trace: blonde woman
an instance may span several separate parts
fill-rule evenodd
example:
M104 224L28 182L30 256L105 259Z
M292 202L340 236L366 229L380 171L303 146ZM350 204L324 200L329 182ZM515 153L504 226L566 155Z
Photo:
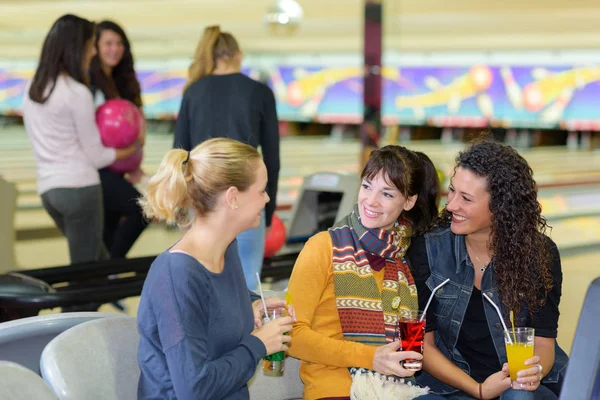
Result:
M193 62L189 70L189 79L186 86L176 124L174 147L189 150L206 140L215 137L228 137L261 149L268 176L268 183L266 190L271 200L267 205L260 223L257 227L241 234L238 238L239 251L248 287L252 290L256 289L258 284L256 273L261 271L263 260L265 233L271 225L272 217L275 211L278 179L280 165L279 156L279 136L277 115L274 95L270 88L264 84L253 80L241 73L242 53L235 38L230 33L222 32L218 26L206 27L196 50Z
M247 290L237 250L236 236L243 231L257 226L269 197L266 193L267 171L259 153L252 147L230 139L218 138L206 141L190 151L175 149L168 152L155 175L149 181L147 194L140 201L147 217L178 224L188 228L182 238L154 261L144 285L138 312L138 324L141 337L138 352L141 375L138 388L138 399L249 399L246 383L252 376L260 359L266 355L287 349L291 337L283 333L291 331L294 314L290 305L287 316L262 325L262 307L258 297ZM286 307L284 301L270 298L266 304L270 309Z

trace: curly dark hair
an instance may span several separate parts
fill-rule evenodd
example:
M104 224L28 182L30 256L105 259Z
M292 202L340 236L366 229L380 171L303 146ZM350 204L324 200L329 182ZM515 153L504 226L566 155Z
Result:
M544 235L549 227L545 218L541 213L541 206L537 199L537 185L533 177L533 171L524 158L513 148L494 141L485 136L474 141L471 146L457 155L455 171L460 167L486 179L487 187L491 197L489 207L492 214L492 221L490 247L494 254L493 263L500 298L507 310L512 310L517 314L521 311L523 304L526 304L530 315L544 305L547 295L552 288L551 264L552 260L550 242ZM445 207L436 222L434 226L449 226L452 215Z
M96 25L96 48L98 48L98 42L103 31L112 31L118 34L122 38L124 46L124 52L121 61L113 68L112 73L113 84L103 72L99 53L92 60L90 65L91 83L98 89L102 91L106 99L120 97L130 101L140 108L142 105L141 90L139 82L135 73L133 56L131 52L130 42L123 29L117 24L111 21L102 21ZM117 92L115 94L115 87Z

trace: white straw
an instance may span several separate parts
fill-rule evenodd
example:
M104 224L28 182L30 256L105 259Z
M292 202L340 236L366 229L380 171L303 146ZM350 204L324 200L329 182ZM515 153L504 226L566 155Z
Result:
M261 299L263 306L266 320L268 321L266 322L270 321L266 305L264 298L261 282L259 273L257 272L256 274L258 282Z
M507 335L508 340L510 345L512 345L512 340L510 339L510 335L501 313L499 309L495 303L486 295L488 294L483 293L483 295L490 303L495 309L499 317L503 327Z
M436 291L438 290L450 281L450 278L447 278L447 279L433 289L424 310L423 309L422 315L419 321L423 321L423 318L424 320L428 308L433 298Z

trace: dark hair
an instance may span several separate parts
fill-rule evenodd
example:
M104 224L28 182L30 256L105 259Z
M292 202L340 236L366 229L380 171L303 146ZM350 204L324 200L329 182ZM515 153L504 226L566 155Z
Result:
M123 29L119 25L114 22L105 20L97 24L96 31L96 47L98 51L96 55L92 60L90 67L90 71L93 85L98 89L102 91L106 99L120 97L130 101L140 108L142 105L141 90L139 82L135 73L134 65L134 61L129 40ZM111 77L113 82L107 77L102 69L102 64L98 47L98 43L104 31L110 31L114 32L120 36L123 42L124 48L124 53L119 63L113 68ZM115 87L117 91L115 94Z
M59 74L65 73L75 80L83 84L88 85L87 71L84 71L83 62L86 49L86 44L94 35L94 24L87 20L71 14L62 16L53 24L44 41L38 66L29 89L30 100L44 104L53 92ZM52 85L49 91L47 91L48 85Z
M374 179L377 174L384 172L395 187L406 197L418 195L415 205L411 210L403 212L403 216L411 223L415 235L423 233L428 229L438 213L440 186L439 179L434 164L424 153L411 151L401 146L389 145L372 152L361 174L361 179Z
M513 148L486 138L475 140L471 146L457 156L455 171L459 168L468 170L487 180L487 189L490 194L489 208L492 214L492 221L490 247L494 255L493 263L496 281L501 299L506 308L519 313L524 302L527 306L530 314L544 305L548 293L552 287L551 265L552 257L550 241L544 236L548 227L546 219L541 215L541 206L537 199L537 187L532 170L525 159ZM446 225L450 223L452 215L445 207L435 225Z

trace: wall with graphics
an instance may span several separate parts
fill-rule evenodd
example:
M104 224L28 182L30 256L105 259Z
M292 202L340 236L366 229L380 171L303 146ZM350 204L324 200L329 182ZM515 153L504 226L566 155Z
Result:
M482 57L463 55L424 58L395 55L387 59L381 71L383 82L383 96L382 119L384 124L454 126L498 126L532 128L562 128L572 130L600 130L600 61L588 56L588 63L580 55L558 59L539 57L538 63L514 56L487 60ZM280 119L286 121L313 121L325 123L356 124L362 122L362 68L357 57L352 56L335 60L324 58L298 58L287 59L250 57L242 72L255 79L264 81L274 90ZM175 118L178 111L187 71L187 63L183 61L157 62L141 61L137 63L138 78L141 82L146 113L149 118L158 119ZM19 114L25 88L36 66L32 61L0 62L0 114Z

